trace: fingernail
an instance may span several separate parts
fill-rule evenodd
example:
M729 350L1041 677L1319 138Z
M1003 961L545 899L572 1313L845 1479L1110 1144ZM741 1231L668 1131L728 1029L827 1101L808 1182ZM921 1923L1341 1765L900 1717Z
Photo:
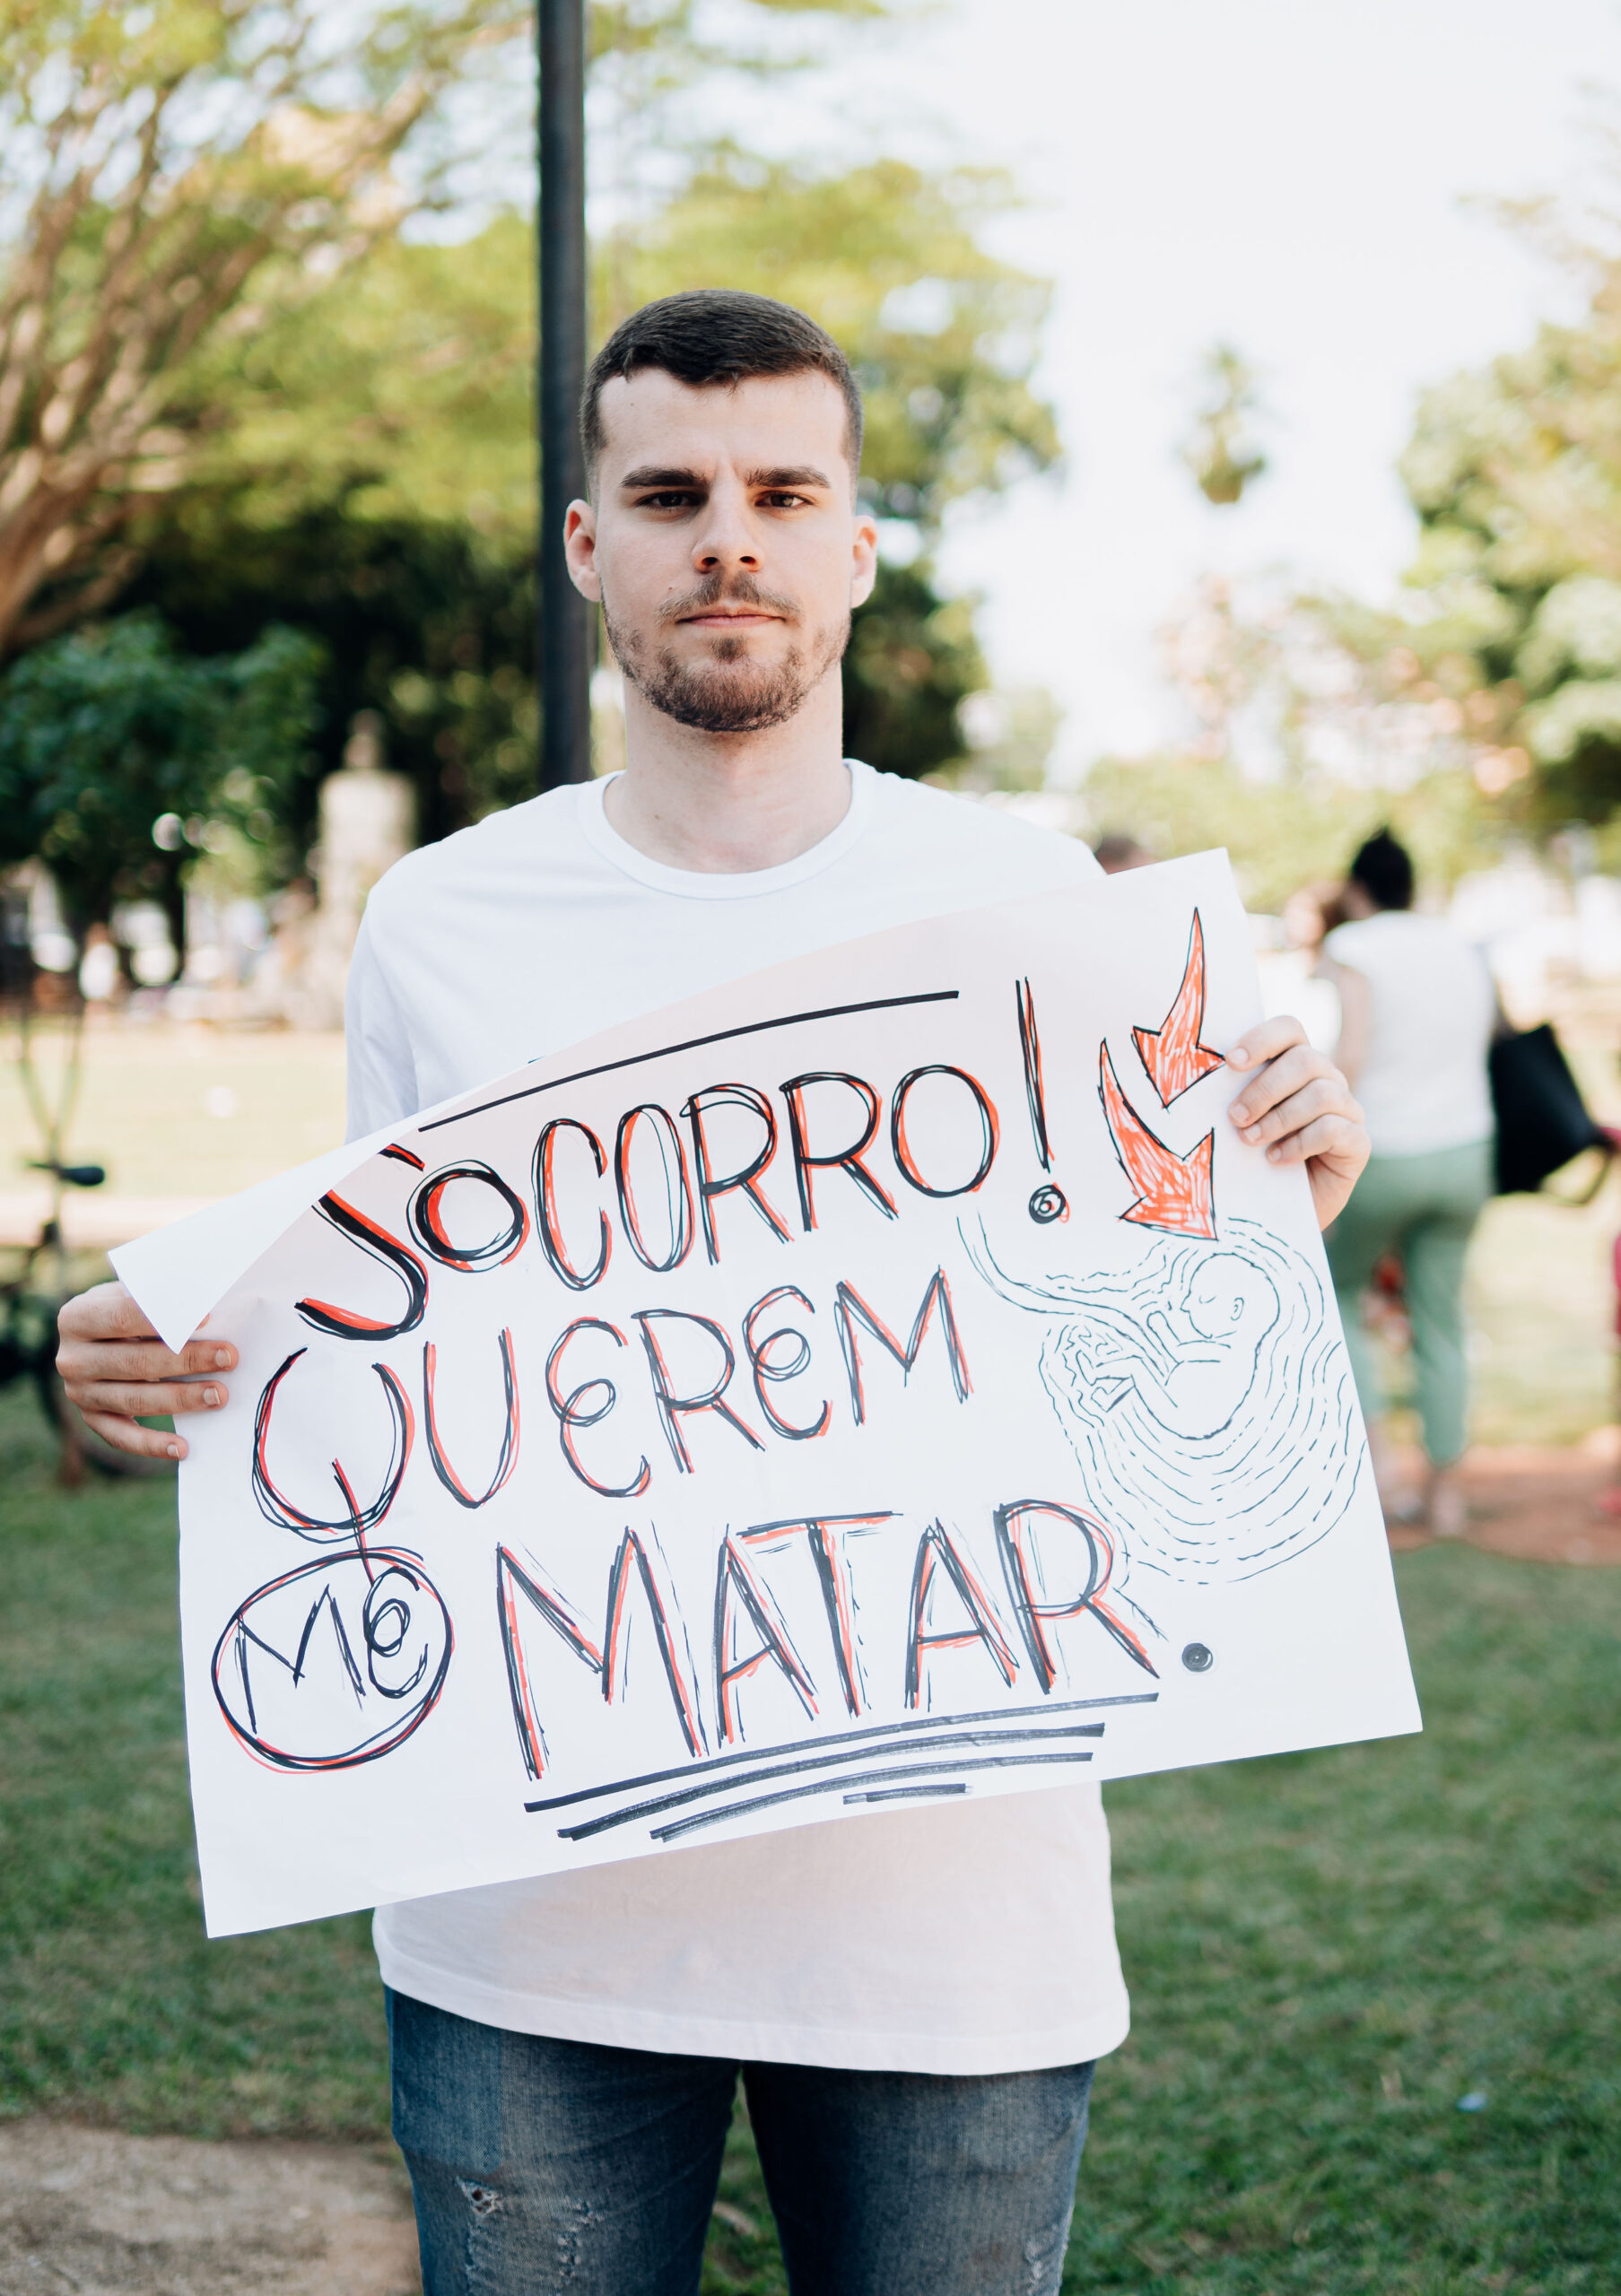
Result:
M1234 1122L1242 1126L1248 1120L1249 1111L1242 1102L1234 1102L1230 1109L1230 1116Z
M217 1368L229 1368L231 1361L231 1352L226 1348L222 1347L216 1350L214 1358Z
M1241 1047L1235 1047L1226 1056L1229 1065L1236 1068L1242 1068L1248 1065L1249 1057L1247 1050Z
M206 1407L217 1407L221 1400L220 1391L212 1387L205 1387L203 1392L203 1400Z
M1258 1126L1251 1128L1243 1135L1248 1144L1259 1144L1261 1137L1261 1128Z
M170 1443L167 1448L167 1455L170 1459L179 1460L181 1455L178 1443Z
M1274 1146L1268 1151L1268 1160L1276 1163L1281 1160L1282 1152L1279 1147Z

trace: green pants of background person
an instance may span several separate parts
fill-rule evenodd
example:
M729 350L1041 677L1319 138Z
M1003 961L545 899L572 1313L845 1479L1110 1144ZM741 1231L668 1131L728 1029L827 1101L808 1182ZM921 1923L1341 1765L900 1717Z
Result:
M1384 1410L1371 1343L1362 1321L1361 1302L1377 1261L1388 1252L1402 1262L1416 1371L1416 1401L1426 1456L1436 1467L1450 1465L1463 1452L1467 1439L1468 1375L1461 1294L1465 1261L1469 1238L1492 1189L1492 1144L1489 1141L1418 1155L1373 1156L1346 1207L1324 1237L1364 1416L1372 1421Z

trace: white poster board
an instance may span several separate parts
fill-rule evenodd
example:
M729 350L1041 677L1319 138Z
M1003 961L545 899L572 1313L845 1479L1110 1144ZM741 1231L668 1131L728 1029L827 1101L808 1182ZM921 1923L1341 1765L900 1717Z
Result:
M1260 1015L1251 938L1223 856L1204 856L1063 892L887 932L755 975L550 1057L118 1254L120 1273L171 1342L210 1317L242 1353L225 1411L191 1421L180 1481L182 1625L191 1770L208 1926L214 1935L809 1822L1414 1730L1418 1726L1377 1496L1305 1178L1242 1143L1224 1113L1238 1087L1216 1053Z

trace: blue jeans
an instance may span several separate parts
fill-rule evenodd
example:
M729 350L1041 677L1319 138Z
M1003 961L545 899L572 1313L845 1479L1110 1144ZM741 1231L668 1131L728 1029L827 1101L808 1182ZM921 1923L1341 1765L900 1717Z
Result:
M659 2054L528 2036L476 2023L391 1991L388 1997L393 2072L393 2129L411 2172L427 2296L694 2296L740 2069L793 2296L1058 2296L1094 2070L1092 2064L987 2078L862 2072Z

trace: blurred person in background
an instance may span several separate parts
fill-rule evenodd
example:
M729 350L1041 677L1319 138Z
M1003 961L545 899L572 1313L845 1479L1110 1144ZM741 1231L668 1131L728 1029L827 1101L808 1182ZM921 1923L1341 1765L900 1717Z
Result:
M1151 865L1155 856L1128 832L1110 832L1100 838L1094 848L1094 857L1104 874L1112 874Z
M1284 903L1281 920L1283 946L1258 949L1264 1008L1268 1014L1287 1013L1298 1015L1314 1048L1331 1055L1338 1044L1343 1019L1338 992L1321 961L1325 935L1347 919L1342 904L1343 883L1335 880L1315 882L1297 890Z
M1390 1486L1388 1452L1379 1435L1383 1403L1362 1313L1363 1296L1381 1259L1393 1256L1403 1266L1427 1475L1422 1499L1396 1510L1402 1519L1422 1520L1435 1536L1459 1535L1466 1526L1462 1495L1451 1472L1467 1443L1468 1385L1461 1291L1468 1242L1492 1189L1493 1115L1486 1058L1497 1006L1494 985L1482 956L1442 919L1413 914L1414 869L1407 853L1386 827L1358 849L1339 901L1345 919L1324 936L1321 970L1339 991L1343 1017L1337 1059L1363 1104L1373 1152L1357 1189L1324 1237L1382 1492Z

